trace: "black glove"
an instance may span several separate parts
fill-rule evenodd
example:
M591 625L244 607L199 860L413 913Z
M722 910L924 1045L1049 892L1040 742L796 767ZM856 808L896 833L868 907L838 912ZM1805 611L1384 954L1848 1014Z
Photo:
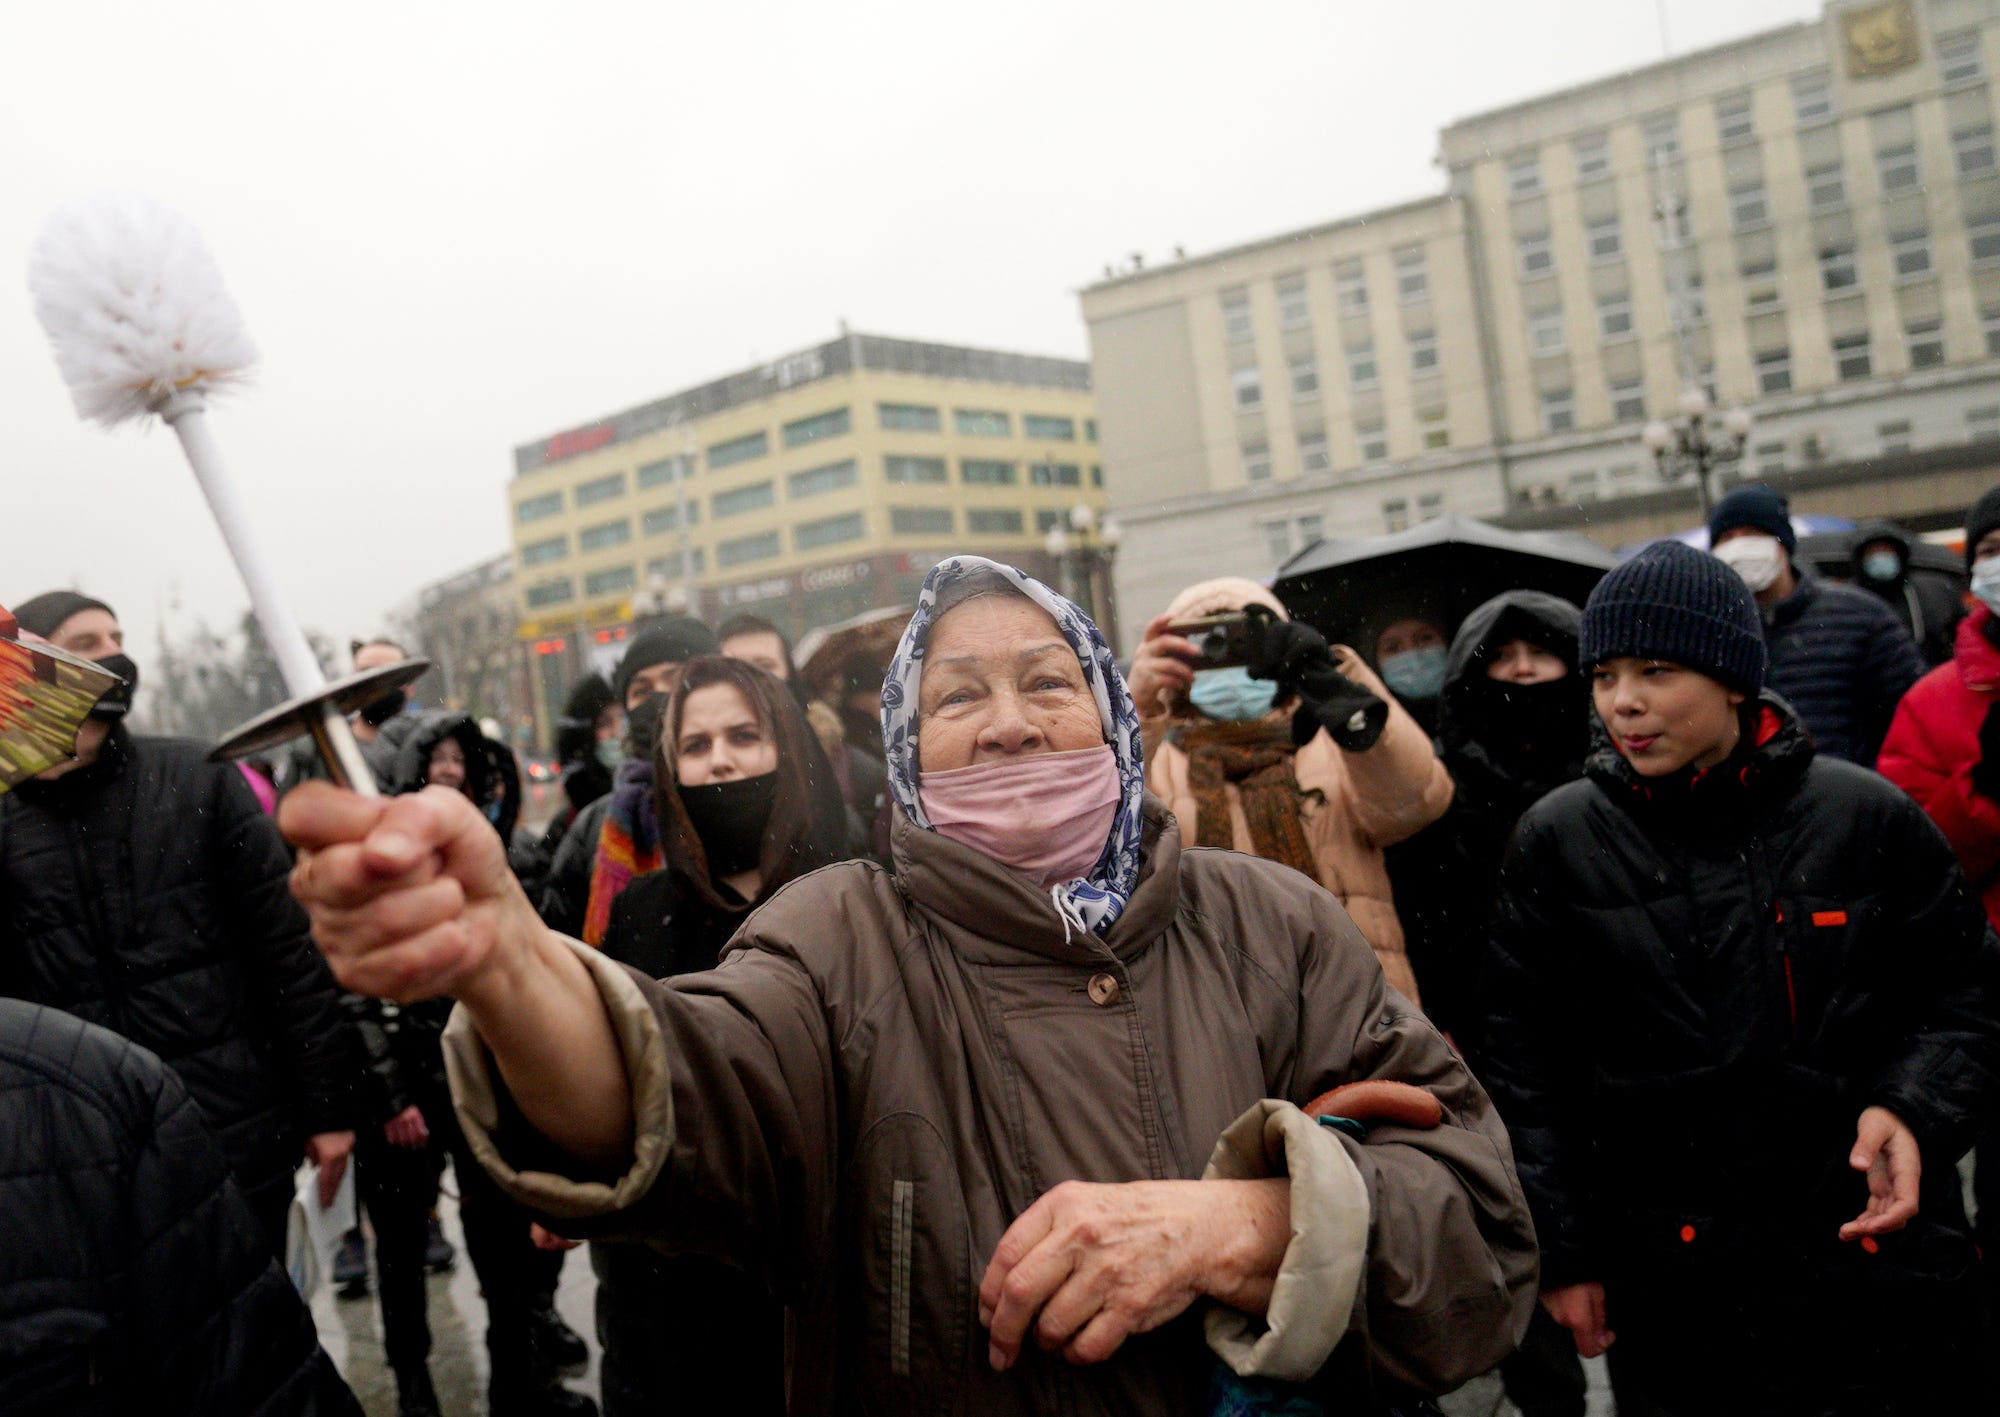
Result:
M1363 752L1374 746L1387 722L1388 706L1380 697L1340 673L1324 635L1308 626L1276 617L1267 607L1252 604L1245 612L1257 626L1246 668L1251 677L1276 680L1282 690L1295 694L1300 701L1292 720L1293 743L1302 747L1323 727L1339 747L1348 752Z
M2000 703L1996 703L1986 711L1978 737L1981 757L1971 770L1971 779L1974 789L1995 802L2000 802Z

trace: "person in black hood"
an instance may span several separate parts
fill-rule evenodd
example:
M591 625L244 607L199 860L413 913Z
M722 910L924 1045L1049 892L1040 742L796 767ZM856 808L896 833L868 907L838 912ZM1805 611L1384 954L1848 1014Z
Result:
M848 817L830 766L794 695L779 681L746 660L717 656L689 661L669 708L656 757L656 807L665 867L636 879L615 901L601 948L606 955L660 979L715 968L730 937L753 909L794 879L850 855ZM599 1279L598 1328L603 1354L601 1390L607 1417L624 1417L673 1410L781 1415L784 1411L784 1322L776 1298L741 1271L704 1256L663 1257L639 1245L592 1242L591 1259Z
M1865 523L1853 533L1850 543L1855 585L1881 598L1911 634L1927 665L1934 667L1953 658L1957 625L1967 612L1964 598L1950 577L1927 570L1919 575L1913 565L1913 542L1908 532L1890 521Z
M611 790L613 772L622 757L621 750L623 709L610 684L600 675L591 672L574 685L564 705L555 740L564 799L551 826L553 848L578 813Z
M1830 1414L1982 1410L1990 1400L1979 1371L1980 1289L1955 1166L2000 1098L2000 947L1942 836L1912 800L1873 772L1819 753L1786 702L1764 689L1764 629L1748 586L1716 559L1671 541L1651 546L1601 580L1583 612L1578 662L1590 667L1598 729L1584 779L1554 791L1523 815L1504 867L1491 938L1483 1076L1506 1121L1542 1251L1542 1301L1587 1355L1606 1351L1621 1413Z

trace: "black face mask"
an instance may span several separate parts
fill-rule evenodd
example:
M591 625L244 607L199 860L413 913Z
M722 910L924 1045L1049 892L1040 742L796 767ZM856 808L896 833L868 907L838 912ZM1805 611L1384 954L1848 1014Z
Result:
M107 672L118 675L124 682L113 687L90 711L90 717L102 720L113 721L123 718L131 709L139 677L139 668L130 657L121 652L93 661Z
M664 712L669 696L663 693L655 693L648 696L638 705L627 710L625 745L628 756L643 761L650 761L654 758L661 738Z
M764 833L775 799L777 776L775 771L760 776L692 787L679 786L677 790L691 823L704 846L711 878L721 878L757 867L761 857Z
M1488 680L1479 685L1479 709L1484 720L1475 736L1503 759L1522 758L1540 767L1579 762L1587 748L1589 723L1586 692L1581 678L1573 672L1558 680L1534 684L1519 684Z
M407 695L400 690L371 701L360 709L358 715L363 722L378 729L402 712L407 705Z

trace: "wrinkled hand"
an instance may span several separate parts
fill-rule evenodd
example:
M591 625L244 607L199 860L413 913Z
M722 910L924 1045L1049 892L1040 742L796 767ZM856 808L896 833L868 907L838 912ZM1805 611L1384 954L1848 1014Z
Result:
M1585 1282L1544 1291L1541 1296L1542 1305L1556 1321L1571 1332L1579 1355L1585 1359L1601 1356L1616 1340L1616 1335L1607 1326L1606 1295L1601 1283Z
M384 1139L391 1145L412 1150L420 1149L428 1144L430 1134L423 1114L417 1106L410 1105L383 1124Z
M1867 1174L1870 1197L1864 1212L1840 1228L1839 1237L1844 1242L1900 1230L1918 1214L1921 1173L1921 1154L1915 1135L1897 1115L1885 1107L1873 1106L1864 1110L1858 1121L1856 1142L1848 1162L1853 1169Z
M1264 1311L1289 1237L1289 1183L1281 1181L1063 1183L1042 1196L1015 1220L997 1246L979 1288L980 1320L990 1330L989 1361L997 1371L1012 1367L1031 1328L1037 1345L1079 1364L1105 1361L1132 1334L1150 1331L1172 1320L1203 1294L1255 1313Z
M547 1252L562 1252L578 1248L583 1242L564 1238L550 1231L537 1222L531 1222L531 1241L536 1249Z
M285 796L278 811L279 828L299 850L290 889L311 918L313 936L343 989L404 1003L445 994L464 998L489 976L524 957L540 924L507 863L505 848L484 815L459 791L438 787L390 799L364 798L322 782L307 782Z
M1173 618L1163 612L1148 622L1131 664L1128 685L1137 713L1149 719L1170 712L1175 702L1185 698L1194 680L1193 662L1198 655L1197 647L1188 639L1166 632Z
M344 1176L355 1139L353 1131L337 1131L316 1134L308 1138L305 1149L307 1157L318 1169L318 1201L322 1211L331 1206Z

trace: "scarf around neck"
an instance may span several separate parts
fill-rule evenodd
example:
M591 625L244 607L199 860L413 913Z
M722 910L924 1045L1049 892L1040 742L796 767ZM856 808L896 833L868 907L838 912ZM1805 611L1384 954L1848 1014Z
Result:
M628 760L620 765L594 858L583 928L584 943L599 946L609 925L613 901L637 877L658 869L664 863L653 797L655 771L651 761Z
M1290 866L1317 881L1316 865L1300 819L1307 796L1298 785L1290 721L1281 717L1242 723L1207 722L1192 724L1179 731L1178 744L1188 756L1189 783L1196 800L1195 846L1235 849L1235 841L1227 788L1235 786L1249 829L1252 854Z

